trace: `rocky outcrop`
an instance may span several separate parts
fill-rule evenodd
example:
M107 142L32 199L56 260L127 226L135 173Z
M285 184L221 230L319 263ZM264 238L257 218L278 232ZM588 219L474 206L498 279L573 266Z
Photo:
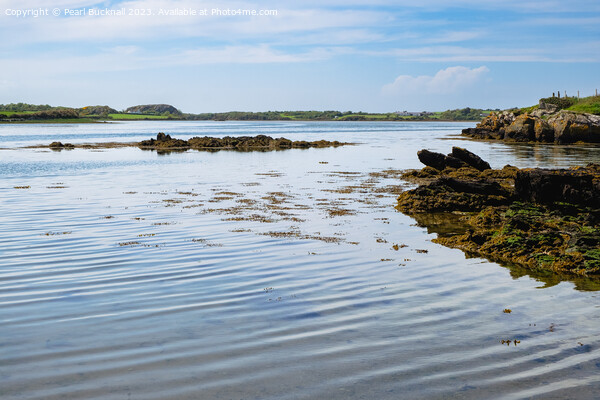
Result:
M51 149L55 150L68 149L74 149L75 147L74 145L70 143L66 143L64 144L61 142L51 142L48 147Z
M556 170L534 169L527 169L518 171L515 178L515 194L521 201L533 202L541 204L552 204L558 202L568 203L582 206L586 206L600 208L600 164L591 164L584 168L566 170L562 169Z
M191 148L198 150L220 150L225 149L242 151L263 150L277 150L295 148L311 148L334 147L351 144L337 141L327 141L323 140L315 141L294 141L284 138L274 138L265 135L232 137L227 136L222 138L210 137L194 137L188 140L174 139L170 136L161 132L157 136L156 140L152 139L139 142L137 146L143 149L160 150L164 151L173 150L183 150Z
M516 115L511 112L493 113L486 117L474 128L468 128L461 131L464 135L479 139L491 139L508 140L522 142L573 143L577 142L600 143L600 116L563 110L552 112L552 103L543 109L539 108L532 112Z
M435 242L496 261L521 265L526 267L600 277L600 164L590 164L585 167L555 170L533 169L519 169L508 165L500 170L487 169L479 170L471 166L455 169L447 165L441 170L429 166L417 171L408 171L402 176L407 180L423 183L416 188L402 193L398 198L398 210L415 218L421 224L435 223L434 232L441 232ZM451 215L456 212L460 213L448 219L453 226L444 228L439 222L442 218L423 218L432 215Z
M168 150L180 150L189 149L190 145L187 141L179 139L172 139L170 135L160 132L157 136L156 140L152 139L139 142L137 146L143 149Z
M102 106L99 105L95 106L88 106L84 107L79 110L81 116L82 115L97 115L99 116L118 113L118 111L108 106Z
M514 121L509 125L505 129L504 139L511 139L517 141L531 141L535 139L534 127L535 125L535 119L527 114L523 114L516 117Z
M600 143L600 116L589 114L579 114L567 111L560 111L560 112L548 118L548 124L554 129L554 141L560 143L570 143L579 142Z
M157 115L161 115L167 113L174 115L182 115L181 111L171 105L165 104L150 104L146 105L139 105L127 108L124 113L142 114Z
M514 121L516 117L514 113L506 111L502 112L493 112L489 115L483 118L481 122L474 128L468 128L461 131L465 135L480 139L503 139L504 137L506 127L510 125Z
M424 164L438 170L442 170L449 166L453 168L459 168L466 165L465 163L451 155L447 156L443 154L423 149L417 153L419 160Z
M419 151L417 155L420 161L427 166L431 167L438 170L443 170L448 167L451 168L460 168L470 166L480 171L487 169L490 169L490 165L475 154L463 148L457 147L453 147L451 153L447 155L440 153L434 152L424 149Z

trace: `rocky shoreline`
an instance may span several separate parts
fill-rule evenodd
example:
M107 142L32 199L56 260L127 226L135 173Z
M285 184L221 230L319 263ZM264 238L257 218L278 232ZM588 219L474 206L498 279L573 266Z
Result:
M492 169L476 155L464 149L455 147L449 155L445 155L424 150L419 152L419 159L427 165L423 169L404 172L403 178L421 185L400 195L398 199L398 210L416 219L423 226L435 226L438 236L434 241L446 246L460 249L468 254L487 258L491 260L522 266L532 269L566 272L586 276L600 277L600 164L595 164L567 169L521 169L508 165L501 169Z
M538 108L530 112L521 113L520 110L497 112L493 112L487 116L474 128L463 129L462 134L477 139L489 139L522 142L535 142L564 144L581 142L590 143L600 143L600 116L586 113L577 113L572 111L560 110L557 106L540 101Z

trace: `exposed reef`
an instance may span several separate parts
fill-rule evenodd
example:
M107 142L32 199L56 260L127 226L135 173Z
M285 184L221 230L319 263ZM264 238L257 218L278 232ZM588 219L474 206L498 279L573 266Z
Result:
M74 149L75 147L75 145L68 143L63 144L62 142L52 142L48 147L51 149L57 150L66 149Z
M541 102L538 108L531 112L521 113L517 110L513 111L493 112L487 116L474 128L463 129L462 134L468 136L479 139L490 139L523 142L566 143L584 142L589 143L600 143L600 116L586 113L577 113L572 111L560 110L554 105Z
M194 149L199 150L223 150L225 149L243 151L262 150L277 150L295 148L311 148L336 147L351 144L337 141L328 141L324 140L314 141L294 141L284 138L274 138L265 135L233 137L226 136L222 138L210 137L194 137L188 140L174 139L170 136L161 132L158 134L156 139L145 140L138 143L138 147L142 149L148 149L162 151Z
M402 193L398 198L398 210L413 217L424 226L436 225L438 236L434 241L447 246L460 249L471 255L481 256L496 261L537 269L600 277L600 164L595 164L567 169L520 169L508 165L501 169L476 169L473 162L463 166L454 167L455 161L439 163L465 151L471 157L476 155L463 149L455 148L448 156L427 151L419 151L419 158L430 163L424 169L404 172L403 178L413 182L421 183L420 187ZM439 220L451 221L452 227L442 227ZM446 218L431 218L432 215L447 216Z
M49 148L53 150L72 149L78 148L85 149L104 149L128 147L137 147L144 150L155 150L162 153L184 151L191 149L207 151L232 150L241 151L260 151L281 150L295 148L315 148L336 147L354 144L345 142L321 140L315 141L293 141L283 138L273 138L265 135L215 138L216 137L194 137L188 140L176 139L167 134L160 132L155 139L145 140L137 143L117 142L73 144L68 143L54 142L48 145L44 145L28 146L27 148Z

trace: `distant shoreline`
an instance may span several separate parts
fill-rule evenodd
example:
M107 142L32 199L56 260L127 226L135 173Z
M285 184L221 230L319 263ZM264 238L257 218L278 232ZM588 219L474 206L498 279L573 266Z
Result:
M71 120L58 120L54 119L48 120L32 120L10 121L4 121L0 120L0 125L4 124L8 125L17 124L105 124L125 122L206 122L208 121L213 122L282 122L286 123L301 122L357 122L361 123L368 122L447 122L476 123L480 120L461 120L439 119L386 119L345 120L330 119L326 120L296 119L292 120L288 119L274 120L255 120L233 119L224 120L216 119L199 120L181 119L123 119L99 120L83 119L79 120L75 119Z

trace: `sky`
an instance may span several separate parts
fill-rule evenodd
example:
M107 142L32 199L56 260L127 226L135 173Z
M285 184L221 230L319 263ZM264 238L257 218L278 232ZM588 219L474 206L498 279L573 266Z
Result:
M466 107L499 109L532 105L555 92L588 96L600 89L600 0L541 1L525 0L394 0L214 1L170 0L89 1L81 0L0 0L0 104L20 102L69 106L108 105L119 110L138 104L168 103L188 113L241 111L296 110L327 110L375 112L412 111L437 111ZM244 15L231 15L240 10Z

